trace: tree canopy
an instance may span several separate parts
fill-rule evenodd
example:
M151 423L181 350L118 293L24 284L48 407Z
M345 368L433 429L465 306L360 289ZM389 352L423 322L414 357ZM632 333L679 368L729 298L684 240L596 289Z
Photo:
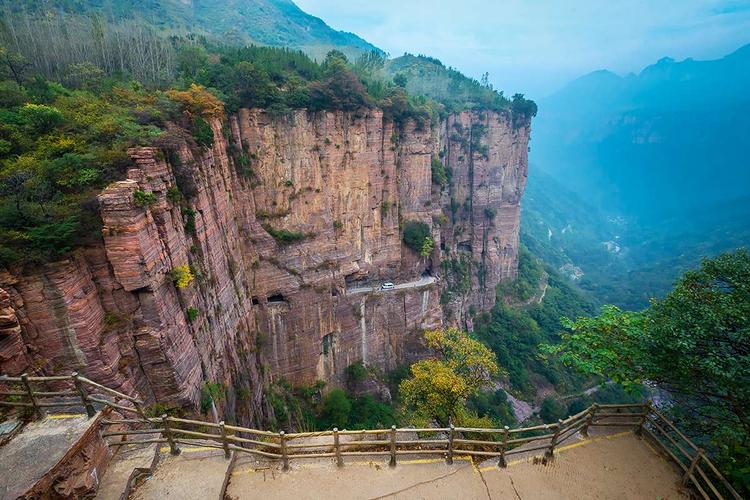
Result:
M434 350L441 357L419 361L411 366L411 377L401 382L400 393L406 407L412 414L414 419L428 421L437 420L445 425L450 417L455 421L459 421L469 416L465 405L470 396L478 394L483 387L500 374L494 355L485 345L457 328L448 328L443 330L433 330L425 333L426 346Z
M706 429L714 452L736 482L747 490L750 486L750 352L750 254L743 249L703 261L699 269L685 273L663 300L653 300L648 308L641 312L624 312L613 306L604 307L600 316L564 321L568 329L559 345L545 346L546 353L557 355L563 362L584 372L608 378L628 386L652 383L669 393L677 414L699 424L685 428Z

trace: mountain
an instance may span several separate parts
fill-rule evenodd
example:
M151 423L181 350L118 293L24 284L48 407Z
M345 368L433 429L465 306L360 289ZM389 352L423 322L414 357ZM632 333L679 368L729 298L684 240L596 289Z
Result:
M641 225L636 220L608 215L535 165L531 165L522 205L521 224L521 240L531 252L572 280L601 304L614 304L625 309L638 310L648 305L649 298L662 296L672 288L675 279L687 270L695 268L703 257L712 256L750 244L750 197L708 206L698 211Z
M68 16L84 16L99 15L114 21L138 20L146 22L161 30L180 32L200 33L218 41L247 44L251 43L299 49L319 59L332 49L339 49L352 58L364 52L379 51L376 47L352 33L334 30L320 19L306 13L290 0L137 0L126 2L115 0L49 0L37 2L10 0L0 0L0 8L6 17L12 13L24 13L35 15L42 11Z
M708 61L662 59L637 75L620 76L607 71L599 71L583 76L538 104L540 111L535 125L531 161L560 181L564 185L607 213L638 219L640 223L670 219L685 220L686 214L700 211L711 205L750 196L750 144L746 139L750 130L750 99L746 90L750 85L750 44L720 59Z

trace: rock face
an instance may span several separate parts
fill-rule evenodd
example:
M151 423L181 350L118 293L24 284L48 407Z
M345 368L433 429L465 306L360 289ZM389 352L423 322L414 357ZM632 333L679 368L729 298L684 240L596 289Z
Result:
M169 130L169 149L139 148L130 151L134 164L126 179L109 185L98 197L103 228L102 244L76 251L66 259L32 270L0 273L0 371L14 374L26 371L48 374L76 370L99 382L158 402L197 406L205 382L219 383L225 388L224 415L252 424L271 415L262 390L271 379L285 378L296 385L322 379L334 384L343 383L346 368L357 360L386 371L424 355L420 331L449 322L468 326L468 310L486 310L494 304L496 283L517 273L519 205L526 178L529 125L514 129L507 114L469 112L453 115L435 127L418 128L411 122L399 129L378 109L357 113L298 113L275 120L262 110L242 110L224 121L212 121L215 140L211 150L201 151L181 129ZM402 244L401 226L414 219L429 225L436 244L429 258L422 257ZM432 158L439 158L453 172L450 184L442 188L432 183ZM172 271L179 266L190 266L195 279L188 287L177 288ZM155 199L136 204L138 192L153 193ZM383 280L402 285L395 290L378 290Z

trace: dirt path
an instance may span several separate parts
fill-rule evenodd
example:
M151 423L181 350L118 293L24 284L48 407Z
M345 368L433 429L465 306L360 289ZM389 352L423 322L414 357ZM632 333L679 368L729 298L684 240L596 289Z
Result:
M572 499L639 499L646 498L677 499L688 498L678 490L679 477L674 469L645 442L628 432L576 442L559 448L554 461L546 465L535 464L531 457L510 461L507 469L500 469L491 461L475 466L466 458L455 460L453 466L440 459L423 459L401 460L395 469L377 459L366 461L349 461L339 470L331 462L322 460L293 465L291 471L282 474L275 468L251 460L239 461L232 474L227 493L229 498L236 500L255 498L300 500L341 498L364 499L505 499L520 500L549 498Z

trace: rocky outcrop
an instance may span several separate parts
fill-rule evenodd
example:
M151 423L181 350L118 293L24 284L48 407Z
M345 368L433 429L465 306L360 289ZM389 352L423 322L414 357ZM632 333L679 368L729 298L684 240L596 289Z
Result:
M275 120L262 110L243 110L224 121L213 120L214 146L202 152L180 129L169 130L169 149L139 148L130 151L134 164L126 179L109 185L98 197L103 227L102 244L76 251L66 259L34 270L0 274L0 369L5 372L31 371L48 374L75 369L102 383L162 403L197 405L205 382L220 383L225 389L224 413L250 424L270 414L262 389L272 379L284 378L297 385L322 379L336 385L343 382L346 368L358 360L386 371L423 355L420 331L449 322L466 324L469 309L486 310L494 303L496 283L515 276L517 266L519 202L525 185L528 127L514 128L507 114L471 112L453 115L438 126L419 128L411 122L399 129L378 109L350 113L309 113L302 111ZM437 244L426 259L402 244L401 226L412 219L427 223ZM452 172L452 182L443 188L432 183L431 161L439 157ZM190 266L195 278L186 288L177 288L171 272L180 266ZM378 291L380 282L388 280L404 286L396 290ZM137 192L154 194L138 200Z

